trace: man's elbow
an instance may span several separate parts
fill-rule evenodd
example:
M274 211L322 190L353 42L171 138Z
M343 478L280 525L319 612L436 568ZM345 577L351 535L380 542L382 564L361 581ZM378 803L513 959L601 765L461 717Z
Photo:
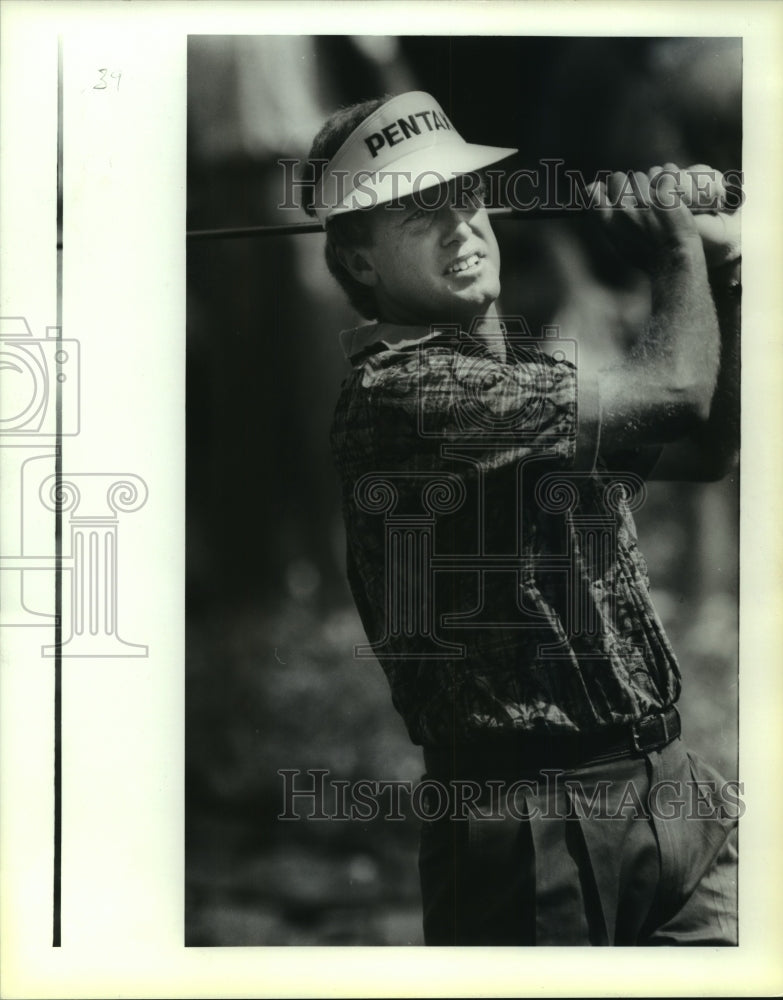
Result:
M689 380L675 385L673 391L680 400L683 407L689 414L695 427L707 425L711 417L716 386L714 379Z
M710 420L716 390L717 372L701 370L696 373L690 365L664 372L659 375L659 382L670 411L678 414L689 422L693 431L704 425Z
M650 479L664 481L715 483L732 474L738 467L738 451L717 448L694 437L690 437L664 447L649 474Z
M705 449L701 454L701 461L696 465L694 480L702 482L719 482L737 470L739 466L739 449L731 451L712 451Z
M709 423L712 404L712 393L705 387L696 383L677 383L669 382L662 394L662 407L660 411L664 419L669 441L674 441L703 433Z
M711 470L711 478L707 481L716 482L738 471L739 467L739 452L738 450L728 455L724 456L718 461L717 460Z

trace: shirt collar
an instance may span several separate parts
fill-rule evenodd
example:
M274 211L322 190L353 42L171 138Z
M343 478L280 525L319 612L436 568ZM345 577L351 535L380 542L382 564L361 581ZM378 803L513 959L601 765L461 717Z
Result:
M419 326L406 326L387 323L373 323L342 331L340 335L341 345L346 357L350 359L369 347L377 343L383 343L387 348L400 349L417 345L445 332L438 328Z

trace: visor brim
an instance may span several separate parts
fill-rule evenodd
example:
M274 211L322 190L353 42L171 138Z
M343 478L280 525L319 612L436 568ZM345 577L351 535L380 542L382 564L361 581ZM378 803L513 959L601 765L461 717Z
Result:
M373 172L368 171L355 177L355 186L335 205L326 207L318 213L323 222L333 215L354 211L370 209L449 182L456 177L474 172L517 153L518 149L465 143L460 140L456 142L442 142L435 146L403 156Z

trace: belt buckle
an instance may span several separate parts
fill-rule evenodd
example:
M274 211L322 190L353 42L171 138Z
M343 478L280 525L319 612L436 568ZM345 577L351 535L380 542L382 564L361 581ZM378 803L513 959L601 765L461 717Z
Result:
M662 712L658 717L663 727L663 739L660 741L655 741L647 745L646 749L651 749L658 746L663 746L667 745L670 739L670 735L666 716L666 712ZM645 748L639 742L641 723L632 725L632 743L633 747L636 752L644 752Z

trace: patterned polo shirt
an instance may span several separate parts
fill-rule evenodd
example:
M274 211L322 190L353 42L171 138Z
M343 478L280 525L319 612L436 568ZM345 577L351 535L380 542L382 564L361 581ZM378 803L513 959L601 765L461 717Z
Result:
M355 650L356 657L377 657L387 677L394 702L414 743L439 747L489 729L590 733L606 725L630 722L675 703L681 679L676 659L652 604L646 565L638 547L631 511L644 500L644 481L629 461L608 463L600 452L600 408L596 385L578 373L565 341L544 352L525 330L507 333L507 361L500 361L476 338L458 328L424 328L373 324L343 333L343 347L353 366L341 389L331 433L332 450L341 482L349 583L369 642Z

